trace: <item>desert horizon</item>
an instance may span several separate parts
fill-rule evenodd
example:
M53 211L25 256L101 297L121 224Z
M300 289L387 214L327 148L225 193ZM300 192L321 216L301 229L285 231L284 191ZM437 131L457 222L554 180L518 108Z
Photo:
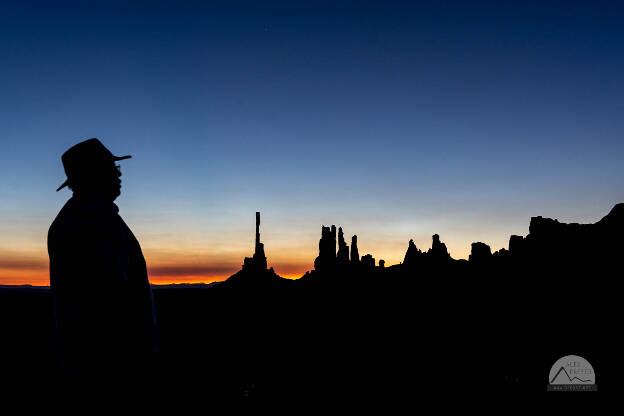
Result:
M230 265L223 268L224 274L213 276L192 275L194 271L201 270L203 266L192 263L180 265L163 265L152 267L148 264L148 271L151 284L155 286L206 284L222 282L226 280L240 270L243 264L241 260L240 265ZM34 278L26 272L24 277L13 280L4 278L0 274L0 286L20 286L49 287L49 277L47 269L40 278ZM302 278L305 274L312 270L314 265L313 260L309 262L311 266L302 270L300 266L280 267L279 262L276 264L269 262L269 266L274 269L277 275L284 278L294 280ZM384 261L386 266L399 265L403 262L404 255L399 257L399 261L395 263L390 263L381 257L377 259ZM471 252L466 256L459 258L454 257L449 249L450 257L456 260L469 260ZM509 243L499 250L494 250L491 252L495 255L501 250L509 250ZM284 273L279 270L290 270L290 273ZM475 241L473 243L482 243L487 244L487 242L479 241ZM212 269L212 267L204 266L203 269ZM302 271L295 273L292 272L293 269ZM571 223L581 223L576 220ZM179 272L176 274L170 273L173 271ZM593 222L598 222L599 218ZM530 229L527 225L527 231ZM373 255L375 253L366 253Z
M232 262L225 265L217 265L203 261L193 262L188 260L183 263L164 264L156 262L155 266L150 265L150 256L146 253L150 283L156 285L190 284L201 283L207 284L224 281L239 270L242 265L242 260L237 264ZM4 262L4 269L0 269L0 285L16 285L49 286L49 277L47 264L45 269L41 269L34 273L29 267L33 264L42 264L47 263L47 256L44 260L34 260L31 256L27 260L17 261L13 264ZM314 254L310 256L312 260L304 261L297 264L281 262L279 254L271 250L271 255L277 254L277 261L271 261L270 265L274 268L277 274L288 279L299 279L312 269ZM403 255L394 253L390 258L394 260L389 261L382 257L376 257L374 251L369 253L381 260L385 261L387 266L399 264L403 261ZM466 255L458 257L454 256L452 250L448 250L452 258L459 260L468 260L470 253L469 248ZM201 274L202 270L212 272L216 269L221 270L221 274ZM598 221L601 217L586 222L589 223ZM421 244L415 244L419 247L426 247L426 243ZM197 259L202 259L201 255L192 255ZM499 247L509 249L509 244ZM245 252L241 252L240 260L244 257ZM298 258L303 258L305 254L299 254ZM406 250L407 242L401 247ZM253 250L253 243L250 243L250 250ZM584 223L578 220L569 222ZM487 241L478 241L484 243L489 245ZM9 268L15 266L14 271ZM497 250L492 246L493 252ZM164 258L168 257L160 253ZM19 259L19 255L13 257ZM528 224L526 229L528 233Z

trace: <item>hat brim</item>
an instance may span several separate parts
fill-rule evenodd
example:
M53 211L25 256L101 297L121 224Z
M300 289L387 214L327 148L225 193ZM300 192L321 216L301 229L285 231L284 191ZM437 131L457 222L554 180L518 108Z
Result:
M130 155L126 155L124 156L113 156L113 160L116 161L128 159L133 157ZM56 192L60 191L60 190L68 185L69 180L67 180L57 188Z
M68 180L66 180L63 184L56 189L56 192L60 191L63 188L68 185Z

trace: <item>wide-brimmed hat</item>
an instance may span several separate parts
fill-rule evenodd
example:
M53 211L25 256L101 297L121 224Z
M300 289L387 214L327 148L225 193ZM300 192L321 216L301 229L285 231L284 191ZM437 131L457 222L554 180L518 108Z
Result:
M64 187L68 185L70 179L76 177L85 172L91 171L100 167L104 167L109 163L125 159L131 158L131 155L121 156L115 156L96 138L91 138L73 146L62 155L62 162L68 179L56 190L57 192Z

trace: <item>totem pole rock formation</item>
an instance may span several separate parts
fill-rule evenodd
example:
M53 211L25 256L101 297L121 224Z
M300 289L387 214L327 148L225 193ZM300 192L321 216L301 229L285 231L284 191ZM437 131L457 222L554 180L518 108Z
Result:
M260 224L260 212L256 212L256 223L255 246L255 251L253 257L246 257L243 266L243 270L267 270L267 261L264 250L264 245L260 241L260 234L259 230Z

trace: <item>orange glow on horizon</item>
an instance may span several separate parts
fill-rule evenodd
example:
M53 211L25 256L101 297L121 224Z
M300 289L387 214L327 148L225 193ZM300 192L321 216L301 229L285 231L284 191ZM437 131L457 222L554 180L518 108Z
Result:
M215 282L222 281L226 280L229 276L203 276L148 276L149 280L151 284L159 285L178 284L195 284L200 283L207 284Z
M4 269L0 269L0 285L22 285L45 286L49 286L49 274L48 270L22 270Z
M49 272L47 269L43 270L24 270L0 269L0 285L21 285L44 286L49 286ZM230 273L222 274L170 275L153 275L148 273L148 277L151 284L162 285L168 284L201 283L207 284L225 280L233 274L240 270L240 268ZM275 272L282 277L288 279L297 279L303 276L308 269L302 267L300 273L289 268L288 273L280 274L279 269Z
M147 264L149 281L153 284L209 283L226 280L230 276L241 270L244 257L253 254L247 248L239 247L226 249L207 246L179 245L162 246L153 244L145 244L143 251ZM20 249L0 249L0 285L49 285L49 261L44 245L30 247L26 246ZM297 279L313 269L313 260L317 253L316 247L312 244L293 247L276 241L267 252L269 267L273 267L278 276L288 279ZM364 235L363 241L358 241L361 255L372 253L377 263L383 258L388 266L401 263L408 244L404 241L386 238L374 238ZM454 258L468 258L465 248L454 241L443 239ZM431 237L427 235L414 236L417 247L425 251L429 248ZM492 251L497 248L493 244Z

